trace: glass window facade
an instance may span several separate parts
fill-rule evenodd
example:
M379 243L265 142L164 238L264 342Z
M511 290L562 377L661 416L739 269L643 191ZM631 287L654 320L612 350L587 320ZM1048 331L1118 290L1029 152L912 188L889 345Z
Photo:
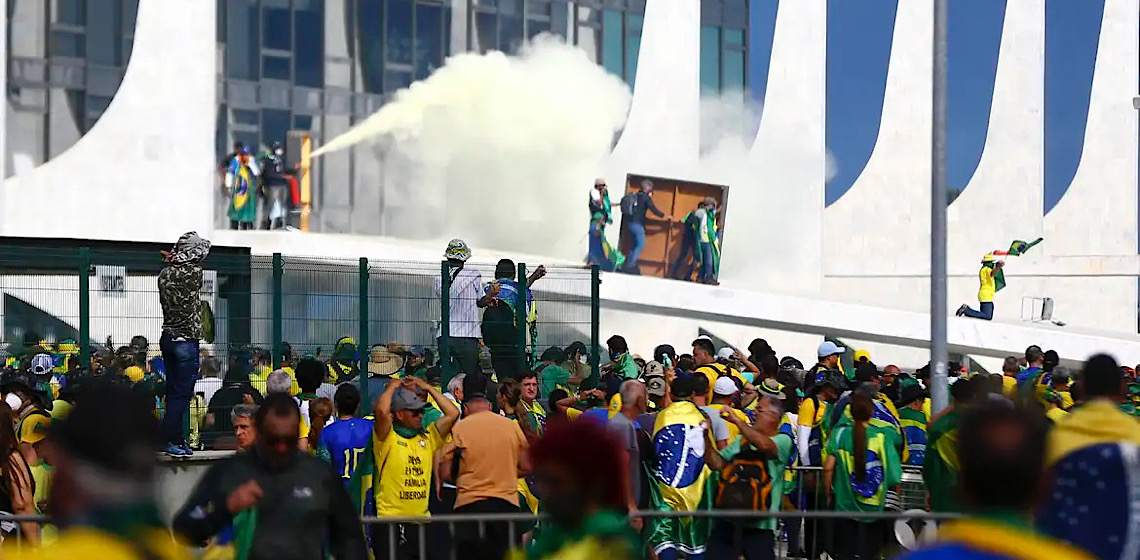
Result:
M6 170L10 176L39 165L69 148L98 121L118 89L132 49L138 0L8 0L6 25L8 42L7 109L6 119L7 139Z
M308 130L317 145L345 131L382 106L394 92L432 74L450 54L468 51L516 51L525 41L545 32L559 36L586 52L590 59L632 85L636 79L646 0L215 0L217 13L218 91L216 149L220 158L237 140L257 149L284 140L289 130ZM8 76L9 174L37 165L68 148L99 119L116 92L132 50L138 0L8 0L9 71ZM313 162L314 230L367 232L384 197L373 194L385 179L372 146L360 146ZM701 86L707 92L746 87L748 0L701 0Z
M700 81L702 94L713 94L739 91L742 95L747 85L747 33L748 9L746 0L703 0L701 12L700 47Z

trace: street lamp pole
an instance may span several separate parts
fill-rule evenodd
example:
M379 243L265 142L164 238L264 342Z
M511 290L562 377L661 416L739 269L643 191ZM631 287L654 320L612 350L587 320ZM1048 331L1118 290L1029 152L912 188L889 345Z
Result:
M948 66L948 0L934 0L933 28L932 101L931 235L930 293L931 385L932 412L937 413L948 406L947 285L947 202L948 176L947 172Z

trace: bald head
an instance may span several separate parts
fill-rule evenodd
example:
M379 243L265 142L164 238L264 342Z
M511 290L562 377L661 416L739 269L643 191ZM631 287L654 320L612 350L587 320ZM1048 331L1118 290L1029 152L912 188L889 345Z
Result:
M620 386L620 394L622 401L622 410L633 412L639 414L643 413L647 407L647 390L644 382L637 380L627 380Z

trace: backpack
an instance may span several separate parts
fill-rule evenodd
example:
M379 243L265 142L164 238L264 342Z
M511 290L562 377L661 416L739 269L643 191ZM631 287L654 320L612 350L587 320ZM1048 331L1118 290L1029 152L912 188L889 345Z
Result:
M620 206L623 216L632 216L635 212L637 205L637 198L634 193L630 193L623 196L620 202Z
M720 472L720 482L716 492L714 504L717 509L730 510L746 510L765 511L771 508L773 498L772 493L773 481L767 468L768 457L762 452L749 448L745 448L735 456Z

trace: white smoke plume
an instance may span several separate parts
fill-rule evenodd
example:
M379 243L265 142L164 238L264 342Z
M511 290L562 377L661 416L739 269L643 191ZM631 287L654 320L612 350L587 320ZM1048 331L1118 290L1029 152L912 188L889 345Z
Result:
M798 293L804 289L804 280L817 278L816 273L806 269L818 262L820 247L812 247L811 219L823 211L823 182L834 175L834 162L820 142L817 146L796 127L771 132L780 140L755 147L763 106L740 89L702 97L700 106L701 156L693 180L729 186L719 281L728 286ZM818 199L809 195L808 185L818 185Z
M631 96L625 83L588 59L585 53L553 36L543 35L521 48L517 55L464 53L447 59L446 64L426 79L396 93L395 99L352 129L316 150L314 156L370 140L378 141L385 206L380 219L384 235L424 239L463 238L472 245L577 260L584 257L588 189L626 118Z

